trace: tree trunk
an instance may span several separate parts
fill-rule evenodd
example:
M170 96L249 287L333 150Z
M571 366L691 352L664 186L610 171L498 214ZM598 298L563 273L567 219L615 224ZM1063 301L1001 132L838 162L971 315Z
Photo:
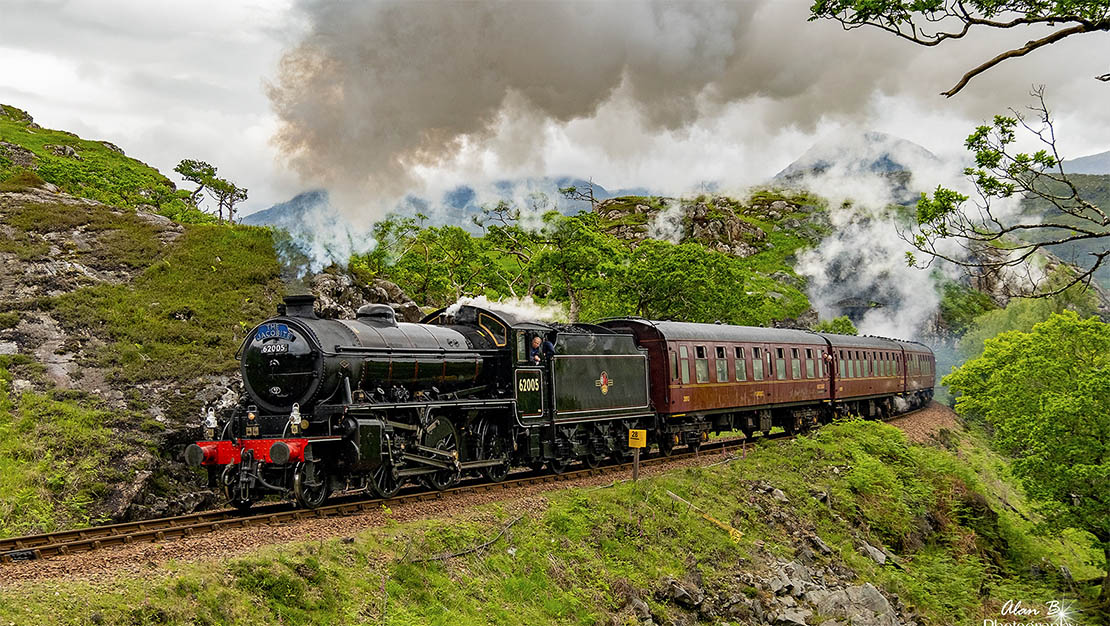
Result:
M569 305L569 310L568 321L573 324L579 322L579 310L580 306L578 297L576 291L572 289L568 289Z

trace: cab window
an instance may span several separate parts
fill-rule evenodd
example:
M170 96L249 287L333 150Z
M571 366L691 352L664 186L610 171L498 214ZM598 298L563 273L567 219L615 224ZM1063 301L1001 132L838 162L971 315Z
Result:
M524 331L517 331L516 336L516 349L518 357L518 362L528 362L528 346L526 334Z

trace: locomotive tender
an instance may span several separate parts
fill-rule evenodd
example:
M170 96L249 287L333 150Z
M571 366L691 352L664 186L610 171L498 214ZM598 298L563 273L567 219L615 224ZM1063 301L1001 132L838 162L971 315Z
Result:
M680 444L696 449L713 432L739 430L748 436L777 427L797 433L846 413L879 418L927 403L932 398L935 362L931 349L916 342L777 329L618 318L591 324L550 324L520 319L509 313L459 304L431 313L419 324L399 323L388 305L364 305L354 321L317 318L311 296L290 296L275 316L256 327L239 348L245 397L231 415L220 419L208 411L202 440L188 446L184 454L190 465L207 467L211 482L223 488L231 504L244 509L266 494L292 494L302 507L319 507L334 489L368 489L385 498L396 494L404 484L417 481L442 491L467 475L479 474L492 481L502 481L514 466L563 472L574 461L593 467L608 459L625 461L628 429L647 429L650 443L667 456ZM554 354L536 355L530 344L537 337L554 345Z

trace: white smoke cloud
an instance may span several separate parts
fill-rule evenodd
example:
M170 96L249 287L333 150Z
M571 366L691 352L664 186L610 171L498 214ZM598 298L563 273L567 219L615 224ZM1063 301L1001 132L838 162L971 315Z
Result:
M918 336L926 331L939 306L938 282L941 276L954 280L962 278L962 270L939 260L926 269L908 266L905 253L918 251L904 239L910 226L904 215L900 220L892 206L901 204L913 206L920 192L932 192L939 184L973 197L975 188L963 173L966 161L935 157L914 144L883 135L870 133L855 135L839 134L819 143L799 162L805 166L828 163L829 167L819 172L798 170L794 183L828 200L833 233L818 245L800 254L795 270L808 279L808 294L815 309L824 319L842 314L846 307L877 305L867 309L857 326L862 334L898 337ZM903 179L868 168L884 156L910 170ZM1021 210L1018 199L994 203L996 215L1008 218ZM939 242L938 251L959 259L965 252L954 242ZM971 201L963 209L973 215L978 211Z
M295 219L286 220L281 225L291 238L283 245L278 245L277 250L282 263L300 278L310 273L317 273L330 266L346 267L353 255L364 254L373 250L378 245L374 238L371 224L354 224L325 198L297 214Z
M497 301L491 301L485 295L477 297L464 297L448 307L444 314L451 316L456 315L462 306L470 306L502 312L512 315L521 320L554 322L566 320L566 311L558 304L538 304L530 296L522 298L507 298Z
M680 243L684 234L683 221L685 212L681 201L676 199L668 199L664 210L655 213L647 228L647 234L649 238L667 241L676 244Z

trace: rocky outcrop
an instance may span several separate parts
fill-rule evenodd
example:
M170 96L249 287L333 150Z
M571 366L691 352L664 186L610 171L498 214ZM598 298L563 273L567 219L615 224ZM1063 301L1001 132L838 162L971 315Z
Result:
M386 280L376 278L369 284L361 283L345 272L329 271L314 276L310 281L309 287L316 299L316 311L321 317L337 319L354 319L359 308L367 304L387 304L395 310L398 320L408 322L417 322L424 316L416 304L398 285Z
M732 575L717 576L711 583L703 581L696 564L691 563L687 575L662 577L651 589L637 589L624 584L613 588L619 598L623 598L619 612L611 618L610 623L635 623L645 626L660 624L733 623L785 626L917 626L921 619L897 597L859 579L861 574L847 565L840 552L829 545L819 536L810 519L799 516L796 501L767 481L756 481L748 484L749 495L744 496L757 516L772 522L793 539L793 558L782 558L780 545L772 551L762 540L755 541L755 554L740 561ZM889 551L865 541L866 528L857 528L853 532L861 549L881 567L899 567L896 559ZM809 494L818 504L829 505L828 493L815 491ZM666 615L655 611L645 598L666 606Z
M56 156L72 158L76 160L83 160L77 151L73 146L62 144L49 144L43 146L43 149Z
M816 243L829 228L827 216L813 206L783 199L756 198L745 204L721 195L694 199L653 198L650 203L630 202L628 198L612 198L598 203L595 210L602 218L608 234L635 243L650 238L669 240L675 242L693 241L720 252L742 258L746 258L771 247L766 230L752 221L773 222L772 230L786 232Z
M35 169L37 157L32 151L17 144L0 141L0 157L12 163L12 165L18 168L29 169Z

